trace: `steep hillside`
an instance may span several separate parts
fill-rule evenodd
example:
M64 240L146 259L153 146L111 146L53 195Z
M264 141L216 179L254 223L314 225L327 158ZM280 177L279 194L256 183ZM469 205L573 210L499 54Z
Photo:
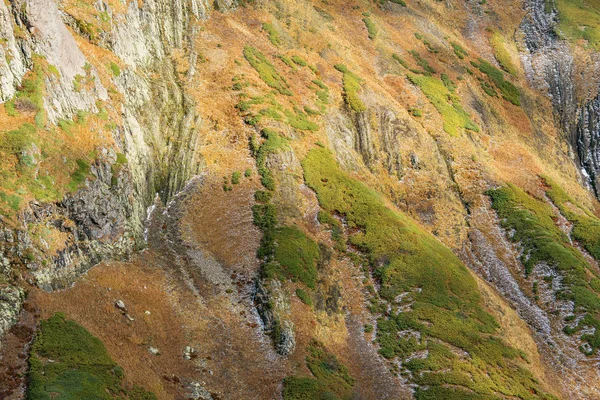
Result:
M0 252L0 397L9 399L84 398L177 399L600 399L600 228L598 139L600 135L600 5L597 1L529 0L501 2L466 0L318 1L164 0L6 0L0 2L0 136Z

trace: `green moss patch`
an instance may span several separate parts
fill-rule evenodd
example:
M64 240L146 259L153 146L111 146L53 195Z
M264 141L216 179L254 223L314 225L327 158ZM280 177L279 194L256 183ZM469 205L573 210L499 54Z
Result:
M488 77L500 92L503 98L508 101L517 106L520 106L520 93L517 87L510 82L505 80L503 72L498 69L483 59L479 59L478 62L471 61L472 65L477 68Z
M416 73L422 74L427 76L431 76L432 74L436 74L437 72L429 63L426 59L422 58L420 54L417 51L413 50L408 51L415 60L418 66L422 68L422 71L416 71Z
M29 363L29 383L27 391L27 399L31 400L70 399L111 400L116 398L127 399L141 399L150 400L157 399L155 395L140 388L136 388L131 391L126 390L121 386L123 371L110 357L101 341L93 336L85 329L74 322L66 319L61 313L54 316L40 323L40 328L33 343Z
M547 9L551 9L555 6L558 11L558 19L557 34L566 39L575 42L582 40L586 41L587 45L597 51L600 47L600 1L596 0L546 0Z
M109 64L109 68L112 73L114 77L118 77L121 75L121 71L119 66L116 63L112 62Z
M305 304L312 307L313 303L312 299L309 293L302 289L298 288L295 293L301 301Z
M453 49L456 56L461 60L470 55L468 53L461 45L455 42L451 42L451 45Z
M427 76L408 74L408 79L422 90L425 95L443 117L443 128L449 134L455 136L462 132L463 129L479 132L479 128L473 123L468 113L464 110L460 104L460 99L449 90L450 81L446 84L439 79Z
M318 244L297 228L293 227L284 227L276 230L274 238L275 244L273 262L268 264L266 274L268 276L278 276L283 280L290 279L304 283L307 287L314 289L316 285L317 275L317 263L320 257L320 250Z
M243 52L246 59L250 64L258 73L261 79L270 87L276 90L281 94L290 96L293 95L285 78L279 74L271 62L267 59L265 55L253 47L249 46L246 46Z
M284 381L284 385L283 396L284 400L306 400L310 399L319 400L333 400L350 399L351 397L354 380L349 374L347 367L340 362L333 354L329 353L321 343L313 340L308 347L308 354L306 358L306 364L313 376L308 377L300 376L293 376L287 377Z
M297 55L293 55L291 58L292 61L297 65L303 67L308 65L306 61L301 57Z
M377 25L373 22L371 18L367 17L362 20L366 27L368 32L368 35L369 39L373 40L377 37L378 31Z
M338 64L334 66L337 70L343 73L343 81L344 99L346 103L353 111L358 112L362 112L366 110L366 107L360 98L358 94L361 88L363 80L353 73L345 66L341 64Z
M77 159L76 162L77 167L76 168L71 175L71 180L67 188L72 192L74 192L82 186L86 179L86 178L90 171L90 164L86 161L82 159Z
M268 37L270 41L273 45L278 46L281 44L281 39L279 33L271 23L264 23L262 26L263 30L268 34Z
M492 34L490 40L490 44L494 52L494 56L502 68L511 75L516 76L517 70L513 62L512 63L512 58L506 48L506 43L504 38L500 32L496 31Z

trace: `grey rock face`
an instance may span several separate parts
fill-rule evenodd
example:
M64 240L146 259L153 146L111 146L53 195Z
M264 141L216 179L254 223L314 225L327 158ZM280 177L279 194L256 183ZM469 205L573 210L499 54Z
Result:
M581 165L587 173L598 198L600 195L600 103L600 94L596 98L581 107L578 117L577 124L575 130L576 149Z
M213 397L210 392L203 387L203 385L197 382L190 382L187 387L188 391L188 398L195 400L213 400Z
M552 46L557 40L557 36L555 32L555 28L557 21L557 14L555 8L550 6L548 1L544 0L527 0L524 6L527 12L526 20L522 22L521 28L525 34L525 42L530 52L535 52L549 46Z
M0 338L18 321L18 317L24 300L24 293L22 289L8 285L4 287L0 287ZM1 341L0 346L1 348Z
M0 101L5 101L11 98L16 92L16 88L27 71L27 64L26 55L17 41L14 33L13 18L10 10L7 6L5 2L0 2L0 38L3 42L0 46Z
M121 258L131 253L135 245L135 234L129 223L132 217L133 203L133 186L130 176L125 169L113 180L110 158L91 166L91 173L94 178L89 180L85 187L57 204L31 204L22 217L24 223L22 229L7 230L0 244L0 251L9 259L26 267L34 279L33 283L48 291L67 287L81 274L97 263L108 258ZM66 236L64 247L54 255L47 254L47 249L33 241L31 227L45 226L60 232Z
M107 39L107 48L121 58L128 67L115 81L119 91L125 95L125 106L122 111L124 123L116 134L123 149L129 158L137 197L144 199L144 205L136 208L135 214L142 220L147 206L151 203L156 192L160 192L162 200L166 201L182 188L186 181L200 170L203 161L198 159L196 150L198 143L197 128L202 122L193 104L181 86L180 78L175 75L174 66L167 56L176 48L182 48L190 51L189 58L193 60L193 51L188 47L195 34L189 24L194 17L203 18L207 16L208 4L198 0L176 1L154 0L145 2L139 9L136 2L130 3L127 14L116 21ZM150 79L151 74L157 74L161 79Z
M281 355L286 356L290 354L294 351L296 343L293 323L289 318L290 310L288 297L283 292L280 281L271 278L268 282L261 280L257 284L255 296L255 304L260 317L263 322L265 330L270 333L275 345L275 350Z
M45 101L45 107L50 121L54 123L61 118L69 118L80 110L97 112L96 100L108 100L107 91L102 85L95 69L89 64L73 38L63 22L56 3L51 0L20 0L14 2L13 14L19 9L16 20L22 27L27 29L30 36L22 45L29 47L32 51L45 57L47 62L58 70L60 76L46 79L46 85L47 95ZM74 82L78 76L87 77L94 82L91 90L83 88L76 90ZM89 70L85 70L86 65L89 65Z
M391 110L385 107L377 106L371 108L367 111L349 116L332 116L327 127L328 136L341 164L347 169L355 169L357 163L361 162L372 171L379 165L383 166L388 173L400 179L403 174L402 152L400 148L403 137L410 129L406 120L399 117ZM373 116L377 123L373 127L369 113ZM356 155L360 156L358 160Z
M595 96L591 96L593 100L578 99L575 90L576 68L570 45L566 42L559 40L556 33L558 16L556 10L543 0L527 0L525 6L528 13L520 27L525 35L525 41L528 51L522 58L527 78L534 87L547 92L552 101L555 114L559 120L562 128L568 136L576 157L575 161L579 164L583 180L588 182L599 196L598 175L600 171L600 149L598 145L600 138L600 92Z

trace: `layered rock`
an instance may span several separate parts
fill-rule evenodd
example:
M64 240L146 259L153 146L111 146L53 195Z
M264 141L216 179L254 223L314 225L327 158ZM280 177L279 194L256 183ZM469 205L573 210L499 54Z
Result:
M600 119L600 92L593 82L580 82L581 69L594 70L599 62L593 58L584 58L585 67L578 65L574 47L564 40L560 40L556 32L559 17L556 8L549 2L542 0L528 0L525 5L528 13L521 26L528 52L522 56L525 73L532 86L548 94L552 101L557 118L573 149L575 161L579 164L582 180L591 186L598 196L600 165L600 150L597 143L600 137L600 127L597 123Z
M0 54L0 100L5 101L14 96L23 77L34 65L34 57L40 54L55 73L45 76L44 106L49 124L71 117L81 111L98 113L98 102L109 101L107 88L102 83L93 60L86 57L73 36L73 32L116 55L126 68L112 80L124 100L119 106L111 99L110 108L116 105L122 120L115 124L112 134L115 145L108 144L97 158L85 185L56 204L30 204L22 213L19 227L4 230L1 246L3 255L10 265L3 274L10 280L17 276L16 269L23 268L30 273L31 282L47 290L67 287L80 274L103 259L126 257L142 240L146 210L158 192L164 201L170 199L203 165L197 153L198 140L197 129L201 121L194 104L183 88L182 77L176 71L176 61L172 53L177 49L193 66L197 57L191 43L195 33L195 20L208 18L212 6L205 0L159 0L129 3L125 13L116 13L105 0L93 3L96 10L110 16L110 30L103 30L92 41L81 27L81 22L61 9L61 4L53 0L16 0L8 4L0 3ZM47 226L62 239L55 249L34 237L33 227ZM116 171L110 168L115 162L117 153L124 153L128 162ZM0 300L0 304L7 305L18 315L19 302ZM235 7L235 2L218 2L218 9L226 11ZM79 87L73 83L82 76L93 84Z

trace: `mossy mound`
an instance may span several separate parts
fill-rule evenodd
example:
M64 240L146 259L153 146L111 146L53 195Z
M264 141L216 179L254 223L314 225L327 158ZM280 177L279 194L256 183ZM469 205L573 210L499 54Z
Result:
M108 400L119 399L142 400L156 400L155 395L136 386L133 390L127 390L122 386L123 370L111 358L101 341L84 328L73 321L67 320L63 314L58 313L50 318L40 323L40 328L34 340L29 361L29 383L27 393L27 399L32 400L60 399L69 400Z

